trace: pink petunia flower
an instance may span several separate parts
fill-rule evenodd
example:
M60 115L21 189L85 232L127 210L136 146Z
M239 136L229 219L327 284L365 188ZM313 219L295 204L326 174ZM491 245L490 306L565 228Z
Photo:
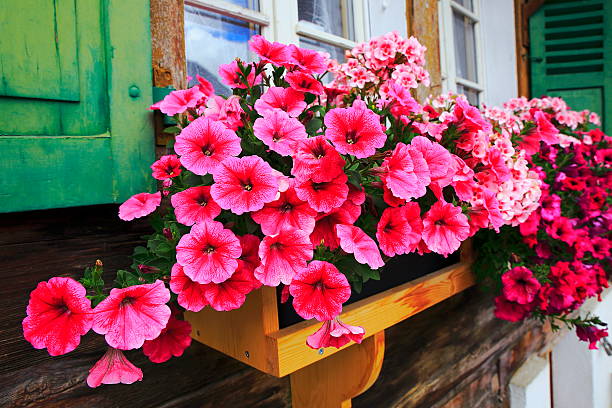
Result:
M256 119L253 125L253 130L256 137L262 141L272 150L283 156L290 156L295 152L297 143L307 138L307 134L304 125L295 118L290 117L287 113L279 110L274 110L263 117Z
M220 162L231 156L236 156L241 152L240 139L236 134L221 123L205 117L201 117L188 124L176 138L176 142L174 146L175 151L181 156L180 159L182 165L189 170L198 175L204 175L208 173L214 173Z
M453 158L448 150L438 143L431 141L425 137L421 136L415 136L411 142L411 146L422 154L428 168L431 182L439 183L441 187L444 187L450 183L454 174Z
M86 297L86 289L78 282L68 277L53 277L47 282L40 282L31 293L27 309L27 316L22 323L24 338L37 349L47 348L48 353L52 356L65 354L75 349L80 343L80 338L88 332L92 326L91 303Z
M175 155L165 155L151 165L151 169L153 170L152 177L158 180L166 180L180 175L182 170L180 166L181 164L177 156Z
M183 236L178 243L176 249L177 262L182 266L186 275L194 281L200 283L219 283L228 279L236 270L238 266L237 260L241 254L241 247L238 239L231 230L224 228L220 222L207 220L192 227L190 233Z
M106 353L101 357L89 371L87 379L87 383L89 387L95 388L103 384L131 384L137 381L141 381L143 377L142 370L131 363L120 350L109 347Z
M215 182L211 188L211 195L221 208L229 210L238 215L248 212L260 210L265 204L275 200L279 191L279 180L268 163L258 156L247 156L240 158L229 158L224 161L213 175Z
M235 60L227 64L221 64L219 67L218 72L221 78L222 82L232 88L245 89L248 87L244 82L240 69L236 60ZM247 82L250 88L261 81L261 75L258 75L256 78L252 68L247 77Z
M151 106L150 109L155 110L159 109L160 111L169 116L173 116L180 113L183 113L189 109L197 106L199 101L206 97L204 95L197 85L191 88L183 90L176 90L171 92L161 101Z
M297 195L294 188L290 188L284 192L280 193L280 197L276 200L264 205L264 208L250 214L254 221L261 225L262 232L266 235L272 235L277 234L280 230L288 228L298 229L310 233L314 229L317 212L307 202L300 199Z
M204 292L206 299L212 308L218 311L227 311L239 308L243 305L246 299L246 295L259 286L259 282L253 277L253 270L247 267L240 267L230 278L223 282L219 283L213 283L207 284ZM243 264L243 261L238 262Z
M190 346L191 342L191 326L189 322L177 319L172 316L169 320L166 326L162 331L159 336L152 340L145 341L142 348L143 352L149 359L152 363L162 363L169 360L172 356L177 357L181 356L186 348Z
M146 193L140 193L131 197L122 204L119 208L119 218L125 221L130 221L136 218L144 217L155 211L155 209L161 204L161 192L157 192L152 194Z
M335 179L325 182L315 182L310 179L299 181L295 184L295 190L298 197L302 200L307 201L312 208L319 212L328 212L341 206L347 200L349 189L347 183L348 179L345 173L341 172Z
M579 340L584 341L589 343L589 350L598 350L597 343L603 338L608 337L608 332L606 328L599 328L592 326L582 326L578 325L576 328L576 333Z
M307 105L304 99L304 94L291 88L274 87L270 87L254 104L255 109L262 117L274 111L280 110L286 112L291 117L297 117L303 112Z
M166 325L171 313L170 309L166 304L170 299L170 293L160 279L151 284L145 284L127 287L122 289L115 288L111 290L110 295L95 307L92 328L96 333L105 335L105 339L109 346L122 350L140 348L146 340L151 340L157 337Z
M220 214L221 210L219 206L212 198L210 191L210 186L196 186L175 194L171 198L172 205L175 209L175 214L178 222L188 226L207 220L212 220Z
M239 264L239 268L245 268L249 270L251 275L255 269L261 264L261 260L259 256L259 246L261 241L257 236L250 234L246 234L237 238L239 238L242 250L242 253L239 259L243 262Z
M355 204L351 201L347 199L342 206L327 213L319 213L316 220L315 227L310 236L311 242L315 248L320 245L326 246L332 250L338 248L340 244L336 232L336 225L343 224L351 225L357 220L361 213L361 207Z
M469 237L470 229L467 217L462 213L461 208L441 200L435 203L426 214L423 220L423 239L428 248L433 251L445 256L454 252L458 249L462 241Z
M298 180L306 180L311 179L314 183L328 182L336 178L342 173L345 162L335 148L322 136L317 136L305 140L297 144L295 153L293 157L293 167L291 172Z
M347 108L336 108L332 109L325 115L324 122L327 128L325 132L325 137L330 140L341 154L350 154L358 158L365 158L374 154L377 148L383 147L386 140L386 136L382 129L380 122L380 118L377 114L356 102L353 107Z
M254 35L249 41L249 48L258 55L264 62L268 62L278 66L283 65L292 59L290 50L287 45L276 42L270 42L260 35Z
M509 301L503 296L497 296L494 300L495 304L495 308L494 313L496 317L500 319L505 320L512 322L517 322L527 317L532 309L532 305L524 305Z
M198 82L197 86L200 91L204 94L206 98L211 97L214 93L214 87L209 81L198 74L196 74L196 79Z
M383 213L377 226L376 238L377 238L381 249L384 254L391 257L398 255L410 253L415 250L421 239L422 225L420 217L420 211L417 203L412 202L405 206L386 208ZM416 228L412 228L414 224ZM416 225L414 221L417 221Z
M325 58L317 51L298 47L292 44L288 45L291 57L291 58L288 64L285 65L297 66L300 71L311 74L321 74L327 70L327 63Z
M353 326L343 323L337 317L335 319L323 322L321 328L307 338L307 345L311 348L316 350L321 348L330 347L340 348L352 341L360 344L365 334L364 328L359 326Z
M343 225L341 224L336 226L336 230L340 245L343 250L348 253L352 253L357 261L362 264L367 264L373 269L377 269L383 266L384 264L377 246L373 239L368 236L365 232L358 227L351 225Z
M204 295L206 284L195 282L185 274L183 268L180 264L176 263L171 269L170 288L178 296L177 300L179 305L190 311L197 312L209 304Z
M290 85L294 90L302 92L309 93L316 95L322 95L325 93L324 88L321 82L310 75L303 72L295 71L286 74L285 79Z
M412 146L408 146L402 143L398 143L395 148L391 156L385 158L380 169L381 173L381 178L387 187L395 197L407 200L425 195L426 191L426 186L430 185L431 180L428 166L421 152Z
M535 298L541 286L538 280L534 276L531 270L523 266L519 266L511 269L503 274L501 278L503 286L503 293L506 299L523 305L531 303Z
M536 124L536 131L538 134L540 139L547 144L555 144L559 143L559 131L550 121L545 113L541 111L536 111L534 114L534 120Z
M290 284L293 276L306 268L306 263L313 257L313 249L307 233L303 231L292 229L286 229L280 231L278 235L264 237L259 248L259 255L261 259L261 265L255 269L255 277L263 284L269 286L278 286L281 282L285 284Z

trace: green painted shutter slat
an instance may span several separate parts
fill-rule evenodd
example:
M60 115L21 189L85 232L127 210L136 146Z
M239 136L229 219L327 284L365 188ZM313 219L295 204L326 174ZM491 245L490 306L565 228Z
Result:
M150 17L149 0L4 0L0 12L0 118L0 151L3 159L0 163L0 170L5 176L0 179L0 212L16 211L118 202L135 193L153 188L149 166L154 157L154 139L150 114L146 109L152 101ZM129 89L133 85L140 89L140 96L130 98Z
M563 97L571 108L578 110L588 109L601 115L604 129L609 135L612 131L612 103L606 103L612 95L612 2L605 0L558 0L545 3L530 19L532 96L537 97L544 95Z

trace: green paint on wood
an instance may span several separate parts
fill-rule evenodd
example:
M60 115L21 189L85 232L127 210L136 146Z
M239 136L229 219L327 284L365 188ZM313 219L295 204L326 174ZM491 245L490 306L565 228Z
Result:
M612 134L612 103L608 102L612 96L612 2L608 0L573 0L571 1L552 1L543 5L530 19L531 65L532 94L535 98L544 95L563 97L572 109L579 110L588 109L597 113L602 117L604 132Z
M154 157L154 139L151 116L146 109L151 104L151 51L148 0L43 0L9 0L10 6L0 8L0 25L2 29L0 40L0 114L2 118L0 125L0 171L9 177L0 178L0 212L119 202L137 192L150 191L153 187L149 166ZM129 87L138 87L141 91L139 96L130 96ZM14 17L20 24L9 21Z

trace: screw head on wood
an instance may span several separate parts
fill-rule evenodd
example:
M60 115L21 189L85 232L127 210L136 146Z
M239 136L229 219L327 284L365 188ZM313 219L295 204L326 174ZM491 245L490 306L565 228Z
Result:
M318 353L319 355L323 355L324 353L324 348L320 348L318 351Z
M245 353L244 353L247 359L250 358L250 355L249 351L245 351Z
M139 88L137 86L133 85L129 87L128 92L130 97L134 98L139 97L141 93Z

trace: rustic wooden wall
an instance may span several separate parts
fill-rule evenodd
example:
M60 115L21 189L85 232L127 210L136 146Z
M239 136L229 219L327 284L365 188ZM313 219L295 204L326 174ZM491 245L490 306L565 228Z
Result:
M116 385L90 389L85 382L88 370L106 349L102 337L90 332L76 351L61 357L50 358L44 350L35 350L22 338L21 325L29 292L41 281L56 275L78 276L84 267L99 258L103 260L108 271L127 266L132 248L139 243L139 237L147 231L143 223L124 223L116 217L117 207L112 205L4 215L0 216L0 261L3 279L0 292L0 407L7 407L158 407L233 407L290 407L289 381L265 375L196 342L182 357L163 364L151 364L139 351L127 352L128 358L144 370L144 382L131 385ZM507 399L507 385L510 375L528 355L542 348L548 338L533 324L514 325L493 318L490 298L474 287L386 331L387 349L380 377L371 389L354 400L354 407L461 407L470 408L503 406Z

